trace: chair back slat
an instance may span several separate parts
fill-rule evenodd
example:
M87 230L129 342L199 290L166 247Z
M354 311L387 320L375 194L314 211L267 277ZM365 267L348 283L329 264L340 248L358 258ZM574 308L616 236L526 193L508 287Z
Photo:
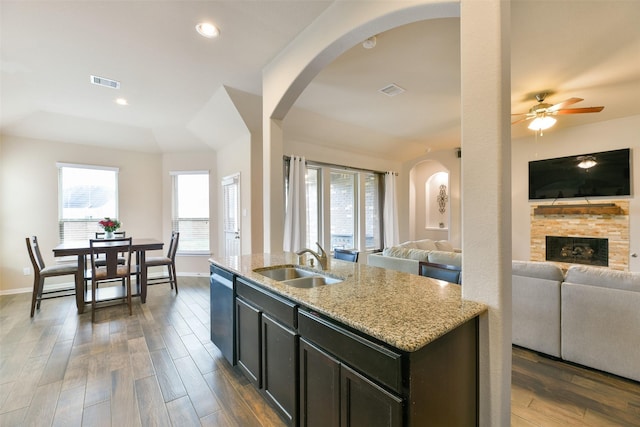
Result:
M174 231L173 230L167 256L169 259L174 260L177 252L179 237L180 232Z
M119 278L124 276L118 271L122 272L125 266L127 270L130 269L131 261L131 250L132 238L117 238L108 240L102 239L90 239L90 246L92 277L97 278L98 276L100 280ZM124 253L125 261L124 265L119 263L119 259ZM101 262L100 268L96 263L99 257ZM96 272L101 268L99 276Z
M114 238L125 238L126 236L126 232L124 231L115 231L113 232ZM95 238L98 239L104 239L106 234L105 232L96 232L95 234Z
M33 236L26 238L26 241L29 254L34 270L41 271L46 267L40 251L39 244L36 236Z

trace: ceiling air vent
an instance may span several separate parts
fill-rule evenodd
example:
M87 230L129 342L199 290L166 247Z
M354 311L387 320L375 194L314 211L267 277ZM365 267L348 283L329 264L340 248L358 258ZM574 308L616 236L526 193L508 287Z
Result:
M102 77L91 75L90 77L91 83L97 85L111 88L115 89L119 89L120 87L120 82Z
M397 85L392 83L387 86L380 89L378 91L390 97L392 97L400 94L406 91L402 88Z

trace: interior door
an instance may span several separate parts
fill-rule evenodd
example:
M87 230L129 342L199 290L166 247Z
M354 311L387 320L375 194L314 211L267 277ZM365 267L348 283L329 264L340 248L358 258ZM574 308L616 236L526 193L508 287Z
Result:
M240 195L240 173L222 178L223 198L223 227L224 257L235 256L241 255L241 248L240 244L241 240Z

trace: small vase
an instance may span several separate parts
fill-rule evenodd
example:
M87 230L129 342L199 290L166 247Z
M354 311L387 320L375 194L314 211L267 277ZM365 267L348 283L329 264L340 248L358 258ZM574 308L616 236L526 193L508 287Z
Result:
M114 237L114 232L112 231L105 231L104 239L113 239Z

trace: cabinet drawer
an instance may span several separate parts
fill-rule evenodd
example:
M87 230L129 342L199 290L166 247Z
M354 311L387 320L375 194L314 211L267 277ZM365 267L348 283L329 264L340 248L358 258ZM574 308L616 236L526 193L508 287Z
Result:
M399 394L402 392L402 355L392 351L353 333L339 326L306 311L298 311L298 328L299 334L313 342L342 361L363 373L372 379L388 387Z
M297 325L296 304L292 302L264 290L240 277L236 277L236 294L249 301L285 325L292 329L296 329Z

